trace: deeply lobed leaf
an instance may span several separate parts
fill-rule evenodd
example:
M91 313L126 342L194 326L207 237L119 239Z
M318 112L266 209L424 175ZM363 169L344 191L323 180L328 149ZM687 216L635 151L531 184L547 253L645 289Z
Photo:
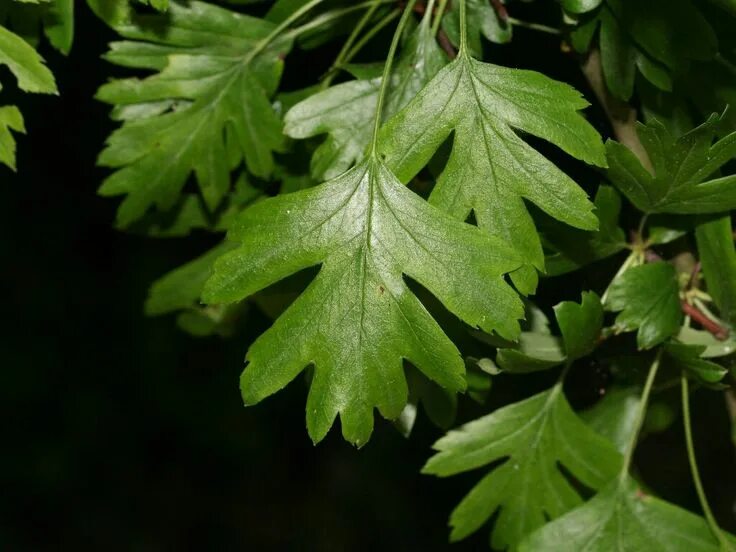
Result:
M428 461L422 472L444 477L475 469L503 459L474 487L453 512L450 519L452 529L451 540L459 540L478 530L496 511L500 509L492 534L491 543L494 548L503 549L516 546L524 537L545 524L549 518L555 519L582 503L581 497L560 466L589 488L599 489L614 477L621 464L621 458L611 444L588 428L571 409L562 392L560 384L551 389L516 404L507 406L452 431L435 443L434 448L439 452Z
M384 126L381 132L381 153L402 182L407 182L421 170L444 141L453 133L453 144L449 159L429 199L430 203L439 206L459 220L465 220L472 212L481 228L513 245L524 258L526 266L523 272L513 275L515 283L523 293L531 293L536 287L536 276L532 269L544 270L544 257L539 237L523 200L530 200L550 215L570 225L589 230L597 229L597 220L585 193L565 174L520 138L517 132L522 131L548 140L579 159L602 166L605 162L598 134L578 112L589 104L573 88L534 72L505 68L477 61L462 52L453 62L441 70L410 103Z
M112 134L99 158L99 164L118 169L102 185L99 192L104 195L127 194L118 212L118 223L123 227L140 218L152 205L164 210L176 201L189 175L195 173L203 198L210 208L216 207L229 189L231 158L228 152L233 150L244 159L249 171L258 176L268 176L274 169L273 152L282 149L281 121L269 101L278 84L283 64L282 57L289 47L288 41L279 40L263 48L263 41L275 27L272 23L200 2L183 3L171 3L166 15L137 16L114 27L121 35L134 41L113 43L106 59L120 65L161 71L143 81L135 78L114 81L100 88L97 98L120 107L164 106L147 116L126 120L121 128Z
M610 140L606 144L609 166L608 175L611 180L638 209L646 213L698 214L723 212L736 208L736 175L712 177L722 166L736 155L736 131L713 143L721 118L714 114L704 124L675 139L662 124L655 120L645 125L638 123L637 128L639 136L649 156L654 172L650 173L632 151L616 141Z
M281 389L309 364L315 365L307 406L307 427L315 442L323 438L339 413L345 438L359 445L366 442L372 430L374 406L387 418L398 417L408 397L401 359L409 360L426 376L453 392L464 389L464 365L458 351L407 286L403 276L412 278L433 293L450 311L469 324L513 340L518 334L523 309L520 300L501 276L519 267L521 260L505 243L474 227L455 220L431 206L400 184L381 161L370 157L341 176L315 188L262 201L244 212L231 229L228 237L240 246L220 259L204 291L204 301L214 304L239 300L302 269L320 264L322 269L306 290L249 350L241 384L245 402L250 405Z

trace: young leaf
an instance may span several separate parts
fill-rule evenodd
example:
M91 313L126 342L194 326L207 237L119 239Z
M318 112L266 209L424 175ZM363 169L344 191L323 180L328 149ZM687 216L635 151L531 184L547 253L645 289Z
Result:
M562 334L562 338L552 336L546 327L539 331L522 332L517 346L512 348L499 348L496 357L496 364L505 371L513 373L526 373L544 370L557 366L566 361L573 361L589 354L595 347L600 336L603 320L603 310L598 296L592 292L583 292L581 304L565 301L554 307L556 318Z
M571 409L559 384L550 390L505 407L452 431L435 443L434 448L439 452L428 461L422 472L444 477L475 469L503 459L503 463L495 467L474 487L453 512L450 519L452 541L457 541L476 531L500 508L491 539L492 547L499 549L516 546L526 535L582 503L581 497L562 471L560 465L588 488L600 489L618 472L622 460L613 446L586 426Z
M590 354L596 346L601 333L603 322L603 308L598 295L593 292L582 292L581 305L570 301L563 302L554 307L555 315L563 337L567 358L572 361Z
M708 291L719 310L721 317L732 325L736 325L736 252L730 214L726 214L718 218L707 221L703 221L696 227L695 236L700 260Z
M403 357L441 386L454 391L464 389L464 364L457 350L405 284L403 274L415 280L437 297L448 309L469 324L514 340L519 332L518 320L524 311L520 299L504 281L501 275L517 268L521 262L511 248L499 240L432 207L401 185L381 161L372 156L339 177L312 189L267 199L246 210L236 221L228 236L241 245L215 263L215 273L206 284L203 299L210 304L237 301L302 269L322 263L320 272L307 289L249 350L241 387L246 404L253 404L282 388L309 364L314 364L314 375L307 403L307 427L314 442L322 439L340 413L344 438L358 445L364 444L372 432L374 406L387 418L397 418L407 401L407 390L402 365Z
M286 114L284 131L289 137L303 139L327 132L328 137L315 151L312 158L311 171L315 179L329 179L338 176L362 158L371 137L373 119L381 82L381 77L350 81L334 86L313 95L296 105ZM430 17L428 12L406 42L393 72L384 112L386 119L407 104L416 94L447 62L447 58L437 44L429 26Z
M496 357L496 364L504 371L511 373L530 373L549 369L561 365L566 359L564 347L560 338L552 335L532 332L522 332L515 347L498 349Z
M8 166L14 171L16 170L16 142L10 130L25 134L25 128L22 115L16 106L4 106L0 108L0 162Z
M679 290L676 272L673 266L663 261L630 268L612 282L605 308L611 311L621 311L616 320L616 326L625 331L637 330L637 344L640 349L650 349L678 332L683 318L679 297Z
M630 268L610 285L606 308L611 311L621 311L616 320L616 326L625 331L637 330L637 344L640 349L647 349L655 346L677 332L682 320L682 313L679 302L679 291L675 269L671 264L660 262Z
M554 276L573 271L593 262L613 255L626 248L626 236L618 221L621 209L621 199L619 194L612 186L600 185L594 199L594 203L599 221L599 230L592 232L586 232L574 229L555 222L543 220L539 227L545 247L551 251L545 258L546 276Z
M611 180L639 210L648 213L694 214L723 212L736 208L736 175L710 178L720 167L736 155L736 131L712 144L721 117L714 114L703 124L676 140L660 122L652 121L646 125L637 124L638 134L648 154L654 169L654 175L647 171L632 151L611 139L606 144L609 166L608 175Z
M119 169L105 180L99 192L104 195L128 194L118 210L118 223L124 227L140 217L153 205L164 210L176 201L190 173L195 173L204 199L209 208L216 208L231 185L227 152L232 148L243 157L250 172L258 176L267 177L274 169L273 153L284 145L280 119L269 102L280 80L284 53L290 48L286 40L266 41L274 27L271 23L200 2L186 4L172 3L165 15L138 16L115 27L120 34L135 41L113 43L106 59L123 66L161 70L158 74L142 80L134 78L114 81L101 87L97 96L101 100L119 106L145 105L177 100L178 107L149 117L126 120L121 128L112 134L99 158L100 165Z
M381 151L401 182L408 182L428 161L450 134L454 133L451 155L428 201L464 221L472 211L480 227L512 244L523 257L528 266L544 270L544 258L540 241L523 199L529 199L550 215L571 225L590 230L597 229L597 220L585 193L571 179L519 137L516 131L523 131L550 141L577 158L602 166L605 162L598 134L578 112L589 104L573 88L534 72L501 67L476 61L462 51L456 59L440 71L420 93L381 129ZM528 270L514 281L524 293L532 292L537 283Z
M553 550L561 552L578 552L584 550L602 550L681 552L719 552L719 545L704 519L678 507L642 492L631 478L625 477L613 481L588 502L535 532L520 545L519 552L538 552Z

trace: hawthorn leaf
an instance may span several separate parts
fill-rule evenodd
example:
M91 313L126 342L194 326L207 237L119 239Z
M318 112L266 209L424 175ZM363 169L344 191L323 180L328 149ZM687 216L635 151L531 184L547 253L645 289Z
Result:
M704 345L693 345L675 342L671 342L666 344L664 349L666 357L674 367L685 371L696 379L706 384L710 384L719 383L728 372L727 369L714 362L701 358L706 349Z
M612 186L600 185L594 199L594 203L599 221L599 229L590 233L577 230L550 220L543 220L538 223L544 245L549 251L545 258L546 276L554 276L564 274L601 259L609 257L625 249L627 244L626 236L618 221L621 210L621 196Z
M49 9L44 15L43 22L44 33L54 47L65 55L69 54L72 47L74 36L74 0L54 0Z
M243 159L249 171L260 178L270 176L274 169L273 152L282 150L284 143L280 119L269 101L277 87L289 41L281 39L264 46L264 41L274 27L272 23L193 0L189 4L171 3L165 15L138 15L114 28L130 41L112 43L106 59L121 66L158 70L157 74L142 80L135 78L116 80L102 86L97 94L98 99L118 107L177 101L171 108L147 117L128 119L110 137L98 161L100 165L117 169L99 188L102 195L126 195L118 211L118 225L126 227L153 206L164 211L176 202L189 175L194 172L207 207L214 210L230 188L231 150Z
M214 261L228 251L234 249L234 244L227 241L216 246L193 260L170 272L152 284L145 305L145 311L147 315L152 316L164 314L192 307L198 304L205 283L211 274Z
M603 321L603 308L597 295L592 292L583 292L580 304L569 301L562 302L554 307L555 315L562 334L562 338L551 335L547 326L522 332L517 343L512 347L500 347L497 352L496 363L503 371L514 373L527 373L550 369L566 362L571 362L589 354L595 347L601 332Z
M442 388L431 381L420 372L412 367L407 367L406 374L409 392L407 403L400 415L394 422L395 427L405 437L409 437L415 424L420 403L427 416L434 425L443 430L448 430L455 420L457 409L457 395L453 392Z
M719 310L722 318L732 325L736 325L736 252L730 213L714 219L703 221L696 227L695 235L699 257L708 291Z
M611 444L587 427L573 411L563 394L561 385L557 384L551 389L520 402L509 405L450 432L435 443L433 448L438 451L423 468L423 473L446 477L494 464L490 471L457 506L450 517L451 541L460 540L475 532L499 510L491 538L491 545L498 549L514 548L526 535L584 502L576 488L567 477L567 472L588 488L599 489L615 476L621 466L621 458ZM499 466L494 463L504 460Z
M637 330L637 344L640 349L649 349L661 343L679 331L683 317L679 297L679 289L676 272L673 266L664 262L657 262L629 268L611 283L605 307L608 311L620 311L615 322L616 326L624 331Z
M645 125L637 122L637 131L654 168L654 174L647 171L633 152L623 145L612 140L607 141L606 146L609 166L608 177L637 208L646 213L700 214L723 212L736 208L736 175L709 178L723 165L736 155L736 131L712 143L722 117L713 114L705 123L676 139L670 133L662 124L654 120Z
M321 270L303 293L250 348L240 384L245 404L254 404L282 388L310 363L315 369L307 403L307 428L315 443L325 436L339 413L344 437L357 445L365 444L372 431L374 406L388 419L397 418L407 402L407 388L401 359L408 360L430 379L452 392L464 389L464 364L459 352L404 282L404 275L421 284L462 321L511 340L518 336L523 304L502 276L520 266L521 260L509 245L432 207L400 183L377 156L371 156L336 179L307 190L266 199L247 209L234 223L227 237L241 245L215 262L215 272L204 287L203 300L208 303L236 302L302 269L321 264Z
M583 52L588 50L596 29L600 26L599 41L602 70L607 87L616 98L627 100L631 97L637 72L659 89L669 91L673 89L673 74L683 69L693 60L707 60L713 58L717 51L717 39L714 31L703 15L690 0L651 0L641 3L633 3L626 0L606 0L593 15L572 32L572 43L577 50Z
M25 134L25 127L23 118L21 113L16 106L2 106L0 109L0 163L4 164L14 171L16 170L16 142L10 130Z
M562 334L566 355L569 361L578 359L588 355L594 350L599 340L603 323L603 309L599 296L593 292L583 292L580 304L570 301L564 301L554 307L555 315Z
M382 78L367 77L343 83L318 92L291 108L285 116L284 133L293 138L302 139L326 133L328 138L315 150L312 158L311 173L315 179L329 179L338 176L362 158L371 137L374 115ZM447 63L447 58L437 44L430 27L431 14L427 13L413 33L408 38L392 73L391 85L388 90L384 117L388 118L408 103L416 94Z
M565 361L566 357L562 340L556 336L532 332L522 332L516 345L511 348L499 348L496 357L496 363L503 371L511 373L530 373L549 369L560 365Z
M57 90L54 78L51 72L46 66L40 55L24 40L4 27L0 26L0 65L6 65L17 79L18 87L23 91L35 93L56 94Z
M523 293L531 293L536 286L536 275L531 269L544 270L544 257L539 237L523 200L529 200L553 217L578 228L594 230L598 224L587 196L569 177L520 138L517 132L524 132L546 139L577 158L601 166L606 165L599 136L578 111L589 105L572 87L535 72L501 67L472 59L463 51L457 58L438 73L405 108L388 121L381 131L380 149L388 165L402 182L407 182L421 170L448 137L453 134L452 152L429 198L430 203L443 209L459 220L466 220L473 211L479 227L513 245L526 261L525 272L515 275L514 281Z
M531 552L542 551L579 552L585 550L602 550L669 552L719 552L720 546L704 519L674 505L644 493L630 477L626 476L612 481L588 502L536 531L521 543L518 552Z

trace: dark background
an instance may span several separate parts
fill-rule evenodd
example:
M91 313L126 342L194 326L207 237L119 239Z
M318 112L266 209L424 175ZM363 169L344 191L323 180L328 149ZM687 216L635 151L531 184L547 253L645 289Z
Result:
M105 106L91 99L97 87L117 71L99 58L112 34L80 5L74 50L67 59L45 47L41 50L58 77L61 98L13 95L13 80L4 69L1 75L6 99L19 101L30 134L19 139L18 176L0 166L0 251L4 257L0 281L6 297L5 328L2 333L0 399L3 449L0 455L0 548L6 550L104 549L109 550L448 550L446 521L450 510L479 477L475 473L440 481L418 473L439 433L421 413L414 436L408 441L380 420L370 443L359 451L342 441L336 429L317 448L310 443L304 427L305 384L301 378L257 407L243 409L237 385L248 342L265 329L269 321L255 313L238 339L192 338L178 331L172 318L147 319L141 309L150 281L208 248L213 238L203 235L182 239L149 239L112 230L116 200L97 198L95 191L106 172L95 167L95 157L112 128ZM720 520L733 531L734 461L721 396L700 391L694 398L697 443L706 486ZM689 476L678 420L669 431L648 438L637 453L642 474L658 494L698 512ZM494 49L502 63L549 70L554 58L553 75L585 88L573 59L561 55L557 39L519 30L516 36L530 45L527 50ZM494 397L506 397L527 384L500 378L494 384ZM486 528L453 550L486 550ZM548 280L542 289L552 297L573 288L568 281ZM290 83L299 84L298 70L318 60L287 60ZM464 404L461 419L482 411ZM587 396L588 388L571 391L571 396ZM598 385L583 377L581 387Z

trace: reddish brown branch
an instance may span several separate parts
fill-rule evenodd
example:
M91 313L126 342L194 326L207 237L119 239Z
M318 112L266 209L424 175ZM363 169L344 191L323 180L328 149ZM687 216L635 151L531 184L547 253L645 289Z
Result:
M707 331L717 338L715 339L724 340L728 337L729 333L728 329L723 327L709 318L699 310L697 308L683 300L681 303L681 307L684 313L697 322Z
M440 29L437 34L438 43L441 47L447 54L450 59L456 59L457 53L449 38L444 31L445 30Z
M491 4L499 18L503 23L507 23L509 16L507 9L501 0L490 0Z

